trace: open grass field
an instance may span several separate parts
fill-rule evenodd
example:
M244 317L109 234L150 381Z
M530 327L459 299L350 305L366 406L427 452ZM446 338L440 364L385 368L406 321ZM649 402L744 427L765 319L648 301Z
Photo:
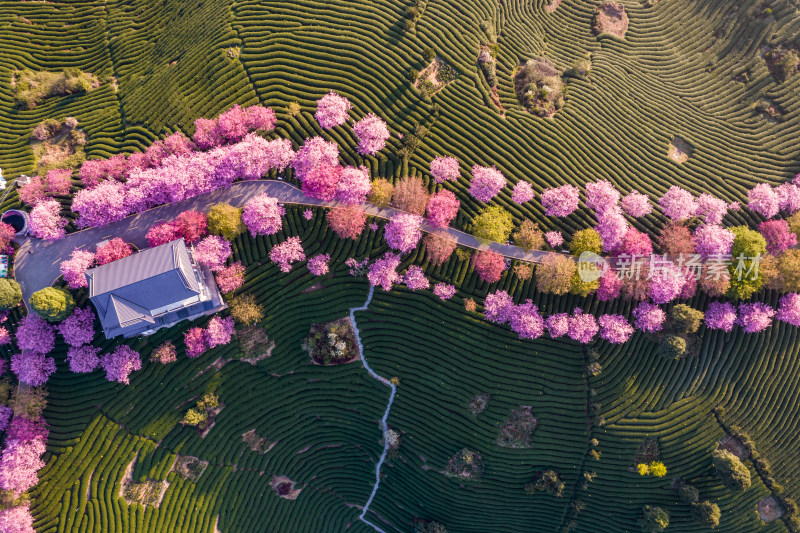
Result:
M762 56L774 46L797 47L800 22L796 1L674 0L623 2L630 21L624 40L591 32L596 2L564 0L550 13L542 0L429 0L413 31L404 31L405 0L129 0L3 3L0 16L0 163L6 179L32 172L35 162L28 135L43 119L75 116L87 136L86 156L94 159L138 150L177 129L191 135L194 118L215 115L236 103L269 105L278 113L277 134L299 143L316 134L338 142L344 163L367 165L373 177L425 176L435 155L453 155L461 161L462 178L446 185L462 200L455 226L466 229L481 206L467 194L469 166L495 164L512 183L525 179L539 192L548 187L607 179L620 188L659 196L672 185L738 202L755 183L781 184L800 170L798 76L776 83ZM383 464L381 485L366 517L386 531L411 532L414 518L443 522L450 532L636 532L643 504L659 505L671 512L670 532L704 532L669 484L681 476L723 510L718 532L791 532L782 519L763 525L755 512L758 501L772 493L749 459L753 487L740 494L724 488L715 475L709 455L731 425L748 434L786 495L800 501L800 346L797 329L777 322L763 334L704 332L699 357L673 361L657 356L657 347L639 332L622 347L599 341L589 350L567 340L521 341L507 329L464 310L463 299L505 288L518 301L530 298L546 312L630 313L630 303L543 295L508 273L491 287L480 281L467 262L455 256L439 268L425 267L430 279L456 284L458 295L444 303L429 292L377 291L369 309L356 314L367 359L378 374L401 380L387 424L402 435L400 449ZM390 394L357 363L333 367L312 366L299 346L311 324L340 318L366 299L368 282L350 277L343 261L385 252L379 233L366 231L358 241L340 241L328 230L321 212L310 222L291 207L279 238L237 238L233 256L247 266L246 292L253 292L268 312L262 324L276 347L270 357L253 366L234 360L217 369L209 365L238 351L235 341L191 361L182 354L186 324L131 343L144 357L168 337L178 346L178 362L168 365L146 362L127 387L108 383L99 371L87 376L68 373L63 343L55 347L59 371L51 378L45 418L52 427L40 483L30 494L38 532L372 532L358 517L374 484L374 468L382 449L379 421ZM517 66L542 55L562 71L590 56L592 72L586 77L566 77L566 104L551 120L536 117L522 108L512 85ZM378 157L360 157L348 128L322 131L314 119L315 101L331 89L350 99L358 119L371 110L385 119L394 135ZM47 98L31 109L18 109L11 80L20 69L59 71L70 67L94 74L101 85L86 92ZM333 274L320 289L305 292L317 281L303 265L284 275L266 257L272 245L299 234L308 254L331 253ZM513 204L509 186L492 202L566 235L594 223L585 209L558 221L545 217L539 203ZM428 102L408 78L411 69L423 70L427 47L455 69L457 76ZM505 419L519 406L530 406L537 421L529 449L499 448L497 438ZM206 437L179 423L186 410L207 391L216 391L224 407ZM122 480L133 460L132 479L169 482L158 507L129 504L121 495ZM461 481L442 474L450 458L465 448L481 454L485 468L480 480ZM641 477L631 468L646 437L657 437L667 477ZM497 35L497 98L478 67L484 21ZM563 497L525 493L524 486L540 470L557 470L565 484ZM210 464L195 481L172 470L177 456L193 456ZM394 154L418 123L430 130L408 161ZM274 476L287 476L302 489L296 500L281 499L270 486ZM276 444L264 455L248 449L241 436L250 430ZM636 228L655 235L664 220L655 214L634 221ZM486 410L474 417L467 406L481 392L492 395ZM690 148L682 164L668 156L675 136ZM756 222L750 211L730 212L725 225ZM603 368L596 376L585 370L592 356ZM425 265L419 249L403 260ZM300 114L288 114L290 102L300 103ZM19 205L13 191L2 206ZM703 295L688 303L702 309Z

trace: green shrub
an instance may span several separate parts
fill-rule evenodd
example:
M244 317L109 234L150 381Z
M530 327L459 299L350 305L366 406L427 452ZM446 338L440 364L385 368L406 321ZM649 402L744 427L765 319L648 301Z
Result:
M690 504L698 502L699 498L699 492L697 488L693 486L688 484L684 484L679 490L679 498L683 503Z
M22 291L19 283L12 279L6 278L0 278L0 309L7 309L18 306L22 299Z
M525 489L526 493L531 495L536 493L538 491L543 491L555 497L562 497L565 484L559 477L558 473L552 470L541 472L534 477L533 481L525 485Z
M648 533L657 533L665 530L669 524L669 515L667 511L660 507L655 506L645 505L643 509L644 516L640 521L640 525L643 532Z
M668 358L678 358L684 355L686 351L686 340L677 335L668 334L663 337L659 349L659 354Z
M244 232L246 228L242 220L242 209L233 206L225 203L218 203L211 207L207 217L208 229L211 234L220 235L231 241Z
M712 462L722 483L729 489L737 491L743 491L750 487L751 483L751 479L750 472L740 459L730 452L723 449L717 449L712 452Z
M674 322L677 329L681 332L687 334L695 333L699 328L704 318L704 313L685 304L676 304L671 311L671 317Z
M32 310L36 312L40 317L50 322L59 322L65 319L75 309L75 302L70 292L61 288L47 287L32 294L29 301Z
M507 241L514 226L512 215L500 206L491 206L484 209L473 221L473 234L478 238L483 240L499 242L503 243Z
M570 253L577 257L586 251L598 254L602 253L602 241L600 235L596 230L589 228L578 231L573 235L569 245L569 249Z
M702 524L712 529L718 526L721 516L721 512L718 505L709 501L705 501L692 504L692 516Z

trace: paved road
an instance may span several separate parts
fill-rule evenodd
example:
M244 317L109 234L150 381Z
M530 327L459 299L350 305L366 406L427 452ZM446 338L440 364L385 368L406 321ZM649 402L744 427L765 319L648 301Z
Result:
M242 206L251 198L262 193L266 193L284 203L314 206L337 206L337 201L324 201L307 197L297 187L279 180L260 180L234 183L230 188L211 192L176 203L156 207L100 228L91 228L69 234L63 239L51 242L30 238L23 242L16 256L15 276L22 288L25 302L36 291L51 285L60 274L59 264L68 257L74 249L87 249L93 251L96 243L109 238L119 237L141 248L147 247L146 233L154 224L175 218L181 212L187 210L207 211L212 204L226 202L236 206ZM476 237L449 227L447 231L459 245L474 249L487 249L495 251L506 257L537 263L552 252L537 251L529 252L515 246L496 243L482 243ZM365 203L364 208L367 213L387 220L400 211L396 209ZM431 232L436 229L425 221L422 227L423 231Z

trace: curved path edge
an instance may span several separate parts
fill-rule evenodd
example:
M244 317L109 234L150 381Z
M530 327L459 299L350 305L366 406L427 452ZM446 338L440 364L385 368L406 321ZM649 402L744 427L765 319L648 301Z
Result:
M391 407L396 395L397 386L387 379L379 375L370 367L365 358L364 351L355 317L355 312L367 310L374 293L374 286L370 286L369 292L366 300L363 306L350 309L350 318L354 331L362 364L372 378L391 388L391 392L388 404L381 420L382 433L384 440L384 448L375 469L375 483L371 493L359 517L360 520L373 528L380 533L385 533L385 531L376 525L367 520L365 516L378 490L380 483L380 470L386 458L389 448L389 443L386 437L388 429L387 422Z

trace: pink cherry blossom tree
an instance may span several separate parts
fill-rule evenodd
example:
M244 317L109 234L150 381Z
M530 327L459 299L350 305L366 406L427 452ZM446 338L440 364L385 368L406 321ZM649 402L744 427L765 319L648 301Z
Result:
M599 284L595 294L600 301L609 301L618 298L623 284L622 281L614 270L609 268L601 276L598 281Z
M599 330L598 324L595 318L591 314L585 313L577 307L569 318L567 335L572 339L582 344L587 344L591 342L597 334Z
M736 309L730 302L720 302L716 301L709 304L705 312L705 324L708 329L718 329L727 332L731 332L738 319Z
M237 179L248 180L262 179L273 167L270 157L271 144L257 134L248 134L242 141L228 147L221 151L221 156L215 165L215 180L222 183L231 183Z
M62 336L67 344L74 347L80 346L91 343L94 337L94 328L95 312L89 307L84 308L76 308L71 315L56 326L58 331Z
M547 189L541 193L541 201L547 216L567 217L578 208L579 200L579 191L577 187L570 185L564 185L559 187Z
M654 303L659 304L666 304L679 297L686 281L684 276L672 263L661 265L657 265L653 268L654 272L650 280L647 290L647 294Z
M460 203L453 192L447 190L443 190L431 196L426 208L427 220L433 225L439 228L446 228L456 216L460 207Z
M694 242L696 251L704 261L712 256L723 256L730 255L735 236L731 231L726 229L719 225L713 224L706 224L698 227L694 233Z
M379 286L385 291L391 290L393 283L401 283L401 276L396 272L400 264L400 255L388 252L384 256L374 261L369 267L367 278L370 284L374 286Z
M408 288L412 290L424 290L430 288L430 282L426 277L422 268L416 265L410 265L403 277L403 281Z
M195 129L192 139L201 150L208 150L216 147L222 144L224 139L221 132L218 127L216 119L197 118L194 123Z
M728 206L726 202L711 195L703 192L698 198L697 202L698 208L696 214L704 219L704 222L708 225L715 225L721 223L728 210Z
M66 219L60 216L61 206L58 201L50 199L39 201L29 214L29 229L32 236L40 239L53 241L63 238L66 233L64 229L67 223Z
M644 301L639 303L633 311L634 320L634 324L637 329L649 333L660 331L666 318L665 312L658 306L649 302Z
M70 289L76 289L84 287L88 287L88 282L84 273L95 264L95 254L86 250L75 249L71 254L69 259L62 262L59 268L64 280Z
M589 209L593 209L599 216L609 208L617 205L620 200L620 193L608 180L601 180L600 181L587 183L585 187L586 197L586 205Z
M603 314L598 319L598 323L600 327L600 337L612 344L622 344L628 341L635 330L628 322L624 316L617 314Z
M327 130L345 124L349 117L349 112L352 107L348 99L339 95L336 92L332 91L325 95L317 101L317 109L315 114L315 118L322 128Z
M16 497L33 487L38 481L37 471L43 468L45 464L40 458L46 451L44 442L38 439L23 441L11 439L6 445L0 458L0 488L13 492Z
M54 359L46 357L44 353L33 351L24 351L24 352L13 355L11 361L11 369L16 375L19 381L34 387L38 387L46 383L51 375L56 371L56 367Z
M20 350L33 352L42 354L46 354L53 350L55 339L55 331L54 327L36 314L32 313L22 318L18 325L16 333L16 342Z
M800 210L800 187L794 184L788 183L783 183L775 188L775 192L778 198L780 210L785 212L788 214L792 214L799 210Z
M646 194L642 194L635 190L631 190L631 192L622 199L621 204L623 210L630 216L636 218L648 215L652 212L652 206L650 203L649 198Z
M530 201L534 199L535 195L533 188L529 182L523 181L519 181L515 186L512 192L512 201L518 204L522 204L526 202Z
M509 320L511 331L516 332L521 339L536 339L542 336L544 332L544 320L538 310L538 307L532 303L532 300L527 300L525 303L511 307Z
M100 365L100 359L98 355L101 350L97 347L87 344L80 346L71 346L68 350L67 355L70 371L76 373L91 373Z
M454 285L443 283L436 283L433 288L433 293L443 301L447 300L453 297L456 293L456 289Z
M208 348L204 331L202 328L194 327L187 330L184 334L184 340L186 347L186 355L190 358L196 358L203 354Z
M546 320L545 323L548 333L551 338L559 338L567 334L569 330L569 315L566 313L558 313L549 316Z
M371 113L363 118L354 125L353 130L358 143L357 150L360 155L375 155L385 146L386 142L390 136L390 133L387 125L382 119Z
M456 181L460 175L459 162L455 157L437 157L430 162L430 172L436 183L442 183L445 181Z
M333 208L327 215L328 226L336 233L339 238L346 239L357 239L363 231L366 224L367 218L364 211L361 207L353 205L341 208Z
M242 220L250 232L251 236L264 235L272 235L278 233L282 227L282 221L281 217L285 214L285 209L278 204L278 200L264 193L249 199L245 204L242 215Z
M646 234L637 230L628 226L623 238L618 247L614 248L611 252L615 255L644 256L650 256L653 252L653 246L650 237Z
M301 188L303 193L310 198L315 198L326 201L333 200L335 196L342 172L342 167L336 166L318 165L308 171L301 179Z
M306 140L303 146L296 153L291 162L291 165L298 179L302 181L310 170L318 166L333 167L337 167L339 155L338 147L335 143L326 141L320 137L313 137Z
M39 176L35 176L30 179L29 183L19 188L19 192L20 200L30 206L34 206L46 199L50 199L56 196L69 196L71 185L71 178L72 172L68 169L54 169L47 172L45 177Z
M787 323L794 326L800 326L800 294L796 293L789 293L780 298L778 311L776 316L777 320Z
M778 214L780 207L780 200L778 195L774 189L768 184L764 183L760 183L748 191L748 206L750 210L767 218L772 218Z
M484 313L486 321L498 324L503 324L509 321L514 307L513 300L506 290L498 290L493 293L487 295L484 301Z
M369 172L365 166L355 167L347 166L342 169L338 183L336 188L335 199L347 205L357 205L366 201L367 196L371 190L371 185Z
M221 293L226 294L234 291L240 288L244 282L245 268L240 262L236 262L229 266L220 268L215 274L215 279Z
M501 191L506 184L506 179L500 171L495 167L485 167L476 165L472 167L472 178L469 192L473 197L482 202L487 203Z
M556 248L564 244L564 238L561 232L555 231L545 232L545 239L551 248Z
M270 169L274 169L280 172L284 171L295 159L295 154L291 141L287 139L275 139L268 142L265 148L264 157L268 164ZM338 158L338 147L337 150L337 155L334 161Z
M217 127L222 137L229 143L235 143L241 141L248 132L246 113L237 103L234 106L222 113L217 118Z
M499 281L506 268L505 260L503 256L491 250L479 250L473 254L472 259L473 266L480 279L488 283L493 283Z
M760 302L755 302L751 303L743 303L739 304L739 316L736 322L746 333L755 333L763 331L771 325L773 316L775 315L775 310L767 304Z
M126 204L125 186L121 183L114 181L104 181L95 187L81 190L74 196L72 204L72 211L78 214L77 225L82 228L104 226L112 222L122 219L130 213Z
M140 370L142 365L141 362L140 354L126 345L120 345L115 348L113 352L103 355L100 359L100 366L105 370L108 381L122 383L126 385L130 383L129 377L132 372Z
M301 241L299 237L290 237L284 242L273 247L270 251L269 256L271 261L279 265L281 271L287 273L291 270L291 266L293 262L305 260L306 256L303 250Z
M10 507L0 510L0 531L8 533L35 533L33 526L33 519L29 509L29 503L22 506Z
M96 252L96 261L98 265L103 265L129 256L134 252L131 244L124 241L120 238L116 237L111 239L104 244L98 246Z
M611 205L598 214L598 221L596 229L600 235L604 252L611 252L623 246L624 240L629 231L629 227L621 209L616 205ZM631 235L631 243L640 246L644 244L642 236L638 232Z
M271 131L274 129L277 122L277 118L275 113L271 108L259 105L253 105L245 108L245 125L249 131Z
M214 235L210 235L198 243L192 254L195 260L201 265L206 266L213 271L219 270L231 255L232 251L230 242L220 236Z
M234 328L234 319L231 317L223 318L215 315L209 322L204 332L206 343L209 349L230 343Z
M422 217L408 213L398 213L392 217L386 228L384 236L389 247L402 253L407 253L415 248L421 237L420 227L422 223Z
M0 346L8 345L12 343L12 338L10 333L6 327L0 325ZM4 364L0 366L0 367L4 367ZM0 368L0 370L4 370L4 368ZM3 374L0 372L0 376Z
M772 255L777 256L793 246L797 245L797 235L791 232L787 220L771 220L759 223L758 229L767 242L767 251Z
M317 254L309 259L307 263L307 267L312 274L316 276L320 276L328 274L329 268L330 254Z
M658 201L659 204L665 216L674 221L682 221L695 216L698 208L698 204L691 193L677 186L671 186L668 190Z

